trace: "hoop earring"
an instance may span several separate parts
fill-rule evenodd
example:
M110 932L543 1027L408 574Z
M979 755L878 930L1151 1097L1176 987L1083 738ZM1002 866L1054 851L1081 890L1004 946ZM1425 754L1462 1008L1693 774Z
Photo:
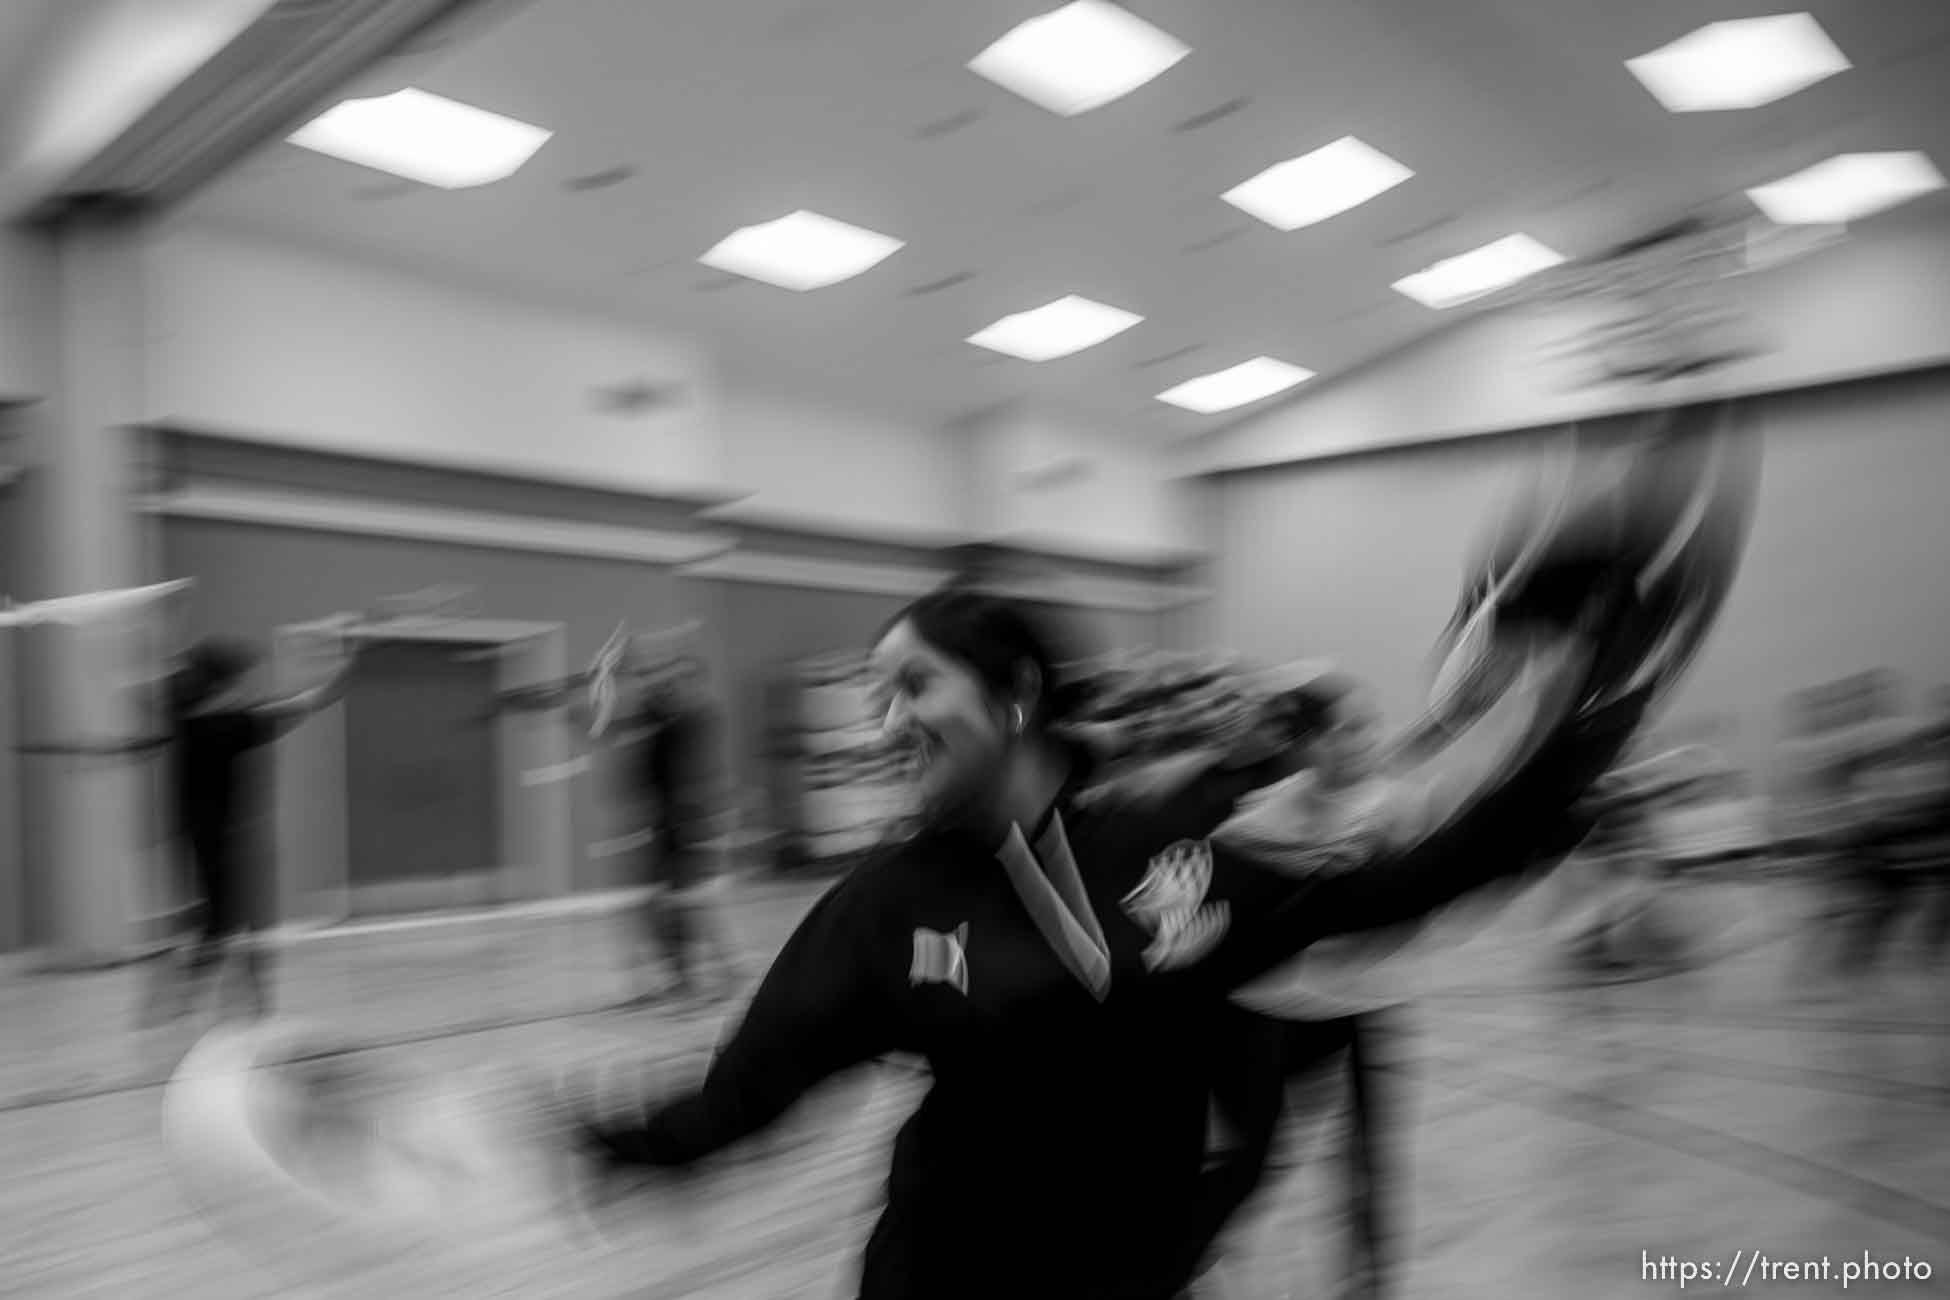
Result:
M1013 718L1014 732L1018 735L1022 734L1025 726L1025 714L1022 706L1018 704L1014 706Z

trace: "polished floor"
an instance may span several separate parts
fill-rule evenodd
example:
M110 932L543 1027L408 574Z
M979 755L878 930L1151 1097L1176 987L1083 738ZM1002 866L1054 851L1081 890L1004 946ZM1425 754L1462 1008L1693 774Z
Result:
M1477 977L1409 1010L1395 1074L1409 1101L1400 1139L1407 1156L1404 1297L1627 1297L1680 1292L1679 1275L1647 1277L1663 1257L1759 1271L1689 1284L1766 1295L1950 1295L1950 973L1898 951L1882 973L1846 982L1820 977L1819 903L1793 880L1688 886L1687 913L1740 918L1709 964L1678 976L1574 990L1533 960L1484 959ZM12 1297L621 1297L768 1300L845 1295L850 1260L869 1222L887 1140L919 1083L892 1071L817 1100L760 1153L687 1190L680 1204L635 1206L600 1245L568 1240L539 1224L399 1262L251 1257L216 1237L170 1176L159 1134L161 1084L191 1041L194 1027L135 1031L143 968L80 975L7 974L0 993L0 1293ZM376 1062L423 1066L630 1059L671 1078L698 1065L724 1016L605 1012L620 995L616 919L583 915L324 932L290 943L280 962L282 1010L331 1028ZM1229 1300L1330 1296L1339 1253L1331 1096L1294 1125L1289 1152L1299 1167L1243 1225L1219 1292ZM758 970L812 897L804 887L743 885L729 907L737 943ZM1876 1264L1928 1265L1930 1280L1840 1282L1865 1256ZM1826 1258L1829 1281L1768 1279L1772 1261Z

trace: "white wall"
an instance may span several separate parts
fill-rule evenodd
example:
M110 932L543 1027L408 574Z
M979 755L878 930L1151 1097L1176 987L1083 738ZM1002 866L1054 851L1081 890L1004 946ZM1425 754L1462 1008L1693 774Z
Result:
M720 395L717 426L725 479L751 495L723 513L726 517L771 521L780 526L885 534L924 542L959 537L966 527L967 485L958 440L949 430L893 420L823 403L738 386Z
M1185 465L1194 470L1251 467L1497 431L1527 428L1644 406L1645 393L1616 387L1576 390L1570 369L1550 354L1574 332L1566 315L1534 310L1493 313L1473 319L1355 372L1326 381L1277 408L1185 449ZM1950 217L1892 218L1872 223L1841 244L1792 263L1727 282L1727 300L1742 313L1768 351L1684 392L1694 395L1760 393L1950 362Z
M705 358L692 346L625 324L527 304L226 232L184 225L159 231L147 256L150 360L145 407L150 418L348 453L561 478L648 492L680 491L721 486L714 397ZM600 390L639 382L678 384L683 401L645 412L621 413L602 407Z
M1006 541L1117 561L1147 563L1198 547L1190 485L1176 480L1176 464L1160 446L1050 412L1017 406L966 422L932 428L743 387L722 393L720 425L727 479L754 494L718 515L940 543L973 539Z
M1673 716L1728 715L1737 723L1740 757L1757 763L1775 736L1781 700L1790 692L1873 667L1893 668L1918 692L1950 680L1950 512L1943 508L1943 484L1950 481L1950 368L1756 399L1750 409L1762 425L1764 456L1756 516L1741 571L1716 632L1672 704ZM1453 444L1230 476L1218 482L1224 501L1212 612L1217 642L1258 658L1330 655L1378 684L1390 715L1404 719L1426 698L1429 648L1453 606L1468 551L1509 495L1529 477L1547 439L1523 437Z
M1176 479L1176 466L1167 447L1133 433L1098 427L1059 413L1022 406L995 412L969 424L965 431L976 505L972 522L983 537L1120 561L1150 563L1175 559L1200 549L1193 490Z
M1213 642L1269 663L1310 656L1331 656L1378 684L1391 717L1412 714L1428 682L1427 657L1459 593L1466 547L1477 538L1493 506L1519 483L1522 466L1504 449L1466 444L1229 477L1221 482L1218 556L1212 568Z
M737 499L722 515L755 523L927 545L982 538L1131 563L1159 563L1199 549L1190 488L1175 479L1178 466L1161 443L1043 411L1018 408L972 425L929 425L889 418L845 407L747 383L720 384L703 349L620 322L545 308L227 229L184 223L158 231L146 253L149 362L143 409L150 420L351 454L564 479L651 493L712 492ZM598 390L638 381L682 383L685 404L627 416L601 409Z

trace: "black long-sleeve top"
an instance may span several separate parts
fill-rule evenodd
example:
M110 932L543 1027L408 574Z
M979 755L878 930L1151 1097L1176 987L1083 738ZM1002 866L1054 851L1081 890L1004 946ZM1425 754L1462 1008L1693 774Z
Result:
M1043 826L1000 850L959 831L929 832L848 876L816 904L784 948L700 1087L663 1105L644 1123L599 1132L612 1159L669 1167L687 1165L764 1128L821 1079L890 1051L918 1054L930 1062L933 1084L895 1143L883 1214L864 1253L862 1299L978 1297L1175 1297L1196 1263L1209 1085L1207 1041L1219 1028L1225 993L1327 935L1410 921L1479 886L1552 858L1588 829L1563 810L1617 751L1604 735L1540 755L1522 774L1412 851L1356 871L1299 878L1203 839L1262 776L1214 769L1158 806L1063 796ZM1089 908L1052 908L1073 861Z

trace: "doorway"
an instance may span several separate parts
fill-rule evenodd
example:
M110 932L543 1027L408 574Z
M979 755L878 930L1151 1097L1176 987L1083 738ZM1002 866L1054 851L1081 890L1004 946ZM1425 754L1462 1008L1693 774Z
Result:
M284 738L274 765L280 918L297 924L334 923L355 917L554 898L572 889L568 730L556 716L492 710L494 695L561 678L566 669L565 634L561 624L488 620L393 620L357 625L348 633L365 646L343 699ZM296 690L311 682L306 650L321 633L348 635L344 627L328 622L281 627L275 641L280 689Z
M417 640L375 640L364 646L346 688L345 729L349 905L354 916L499 903L501 880L494 719L497 671L492 655L478 646Z

